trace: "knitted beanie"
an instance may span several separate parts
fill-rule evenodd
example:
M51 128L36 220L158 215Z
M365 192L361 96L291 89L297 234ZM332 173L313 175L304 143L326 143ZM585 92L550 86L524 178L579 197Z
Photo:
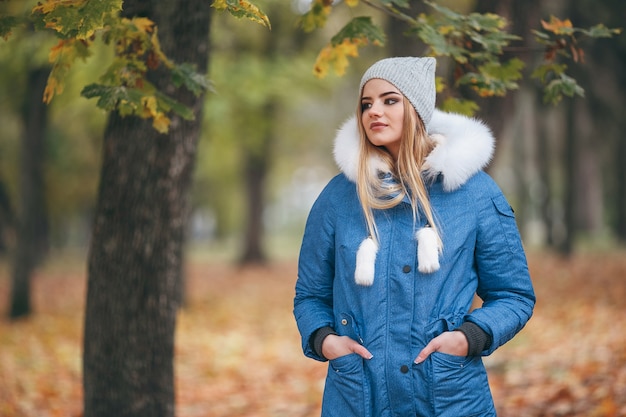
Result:
M364 74L361 80L359 90L361 94L366 82L372 79L382 79L394 85L411 103L422 120L427 131L430 123L435 106L436 93L435 80L435 75L436 59L429 57L422 58L414 57L395 57L380 60L373 64Z

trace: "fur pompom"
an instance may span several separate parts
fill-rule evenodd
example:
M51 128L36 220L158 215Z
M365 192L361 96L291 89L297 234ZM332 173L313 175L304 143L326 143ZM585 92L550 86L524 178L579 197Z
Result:
M439 256L440 249L435 231L427 225L416 232L418 262L418 270L422 273L432 273L440 269Z
M358 285L369 286L373 284L375 272L375 264L378 246L374 240L370 237L367 237L360 245L356 255L356 259L355 280Z

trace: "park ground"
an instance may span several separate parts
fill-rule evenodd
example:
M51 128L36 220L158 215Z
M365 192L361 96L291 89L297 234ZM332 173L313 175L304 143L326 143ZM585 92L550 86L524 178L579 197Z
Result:
M326 365L303 357L291 310L296 271L296 261L283 260L260 267L239 268L227 262L209 261L194 257L187 265L187 302L179 317L176 338L176 389L177 417L318 417ZM499 417L626 417L626 252L622 251L586 252L567 259L551 254L533 252L529 254L529 263L538 300L533 318L518 336L485 360ZM84 263L61 254L36 273L33 284L33 301L35 313L31 318L14 322L0 319L0 417L78 417L82 416L81 349L86 277ZM6 313L9 282L8 265L0 259L0 310Z

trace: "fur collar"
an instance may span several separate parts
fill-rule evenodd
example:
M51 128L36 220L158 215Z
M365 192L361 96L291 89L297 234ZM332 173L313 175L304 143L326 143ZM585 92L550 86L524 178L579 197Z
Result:
M443 186L445 191L453 191L459 188L470 178L485 167L490 161L493 154L495 140L490 130L482 121L461 115L435 110L430 125L429 133L437 143L436 148L427 156L425 164L425 176L432 179L441 174L443 178ZM335 161L340 169L351 181L356 182L359 151L359 135L356 117L353 116L346 121L339 130L335 139L334 154ZM389 172L390 168L380 158L374 157L371 166L375 171Z

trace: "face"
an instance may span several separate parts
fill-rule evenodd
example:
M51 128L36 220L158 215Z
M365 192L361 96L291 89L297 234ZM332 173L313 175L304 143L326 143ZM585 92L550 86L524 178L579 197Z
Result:
M364 86L361 99L361 105L362 113L361 122L368 139L373 145L385 147L393 157L397 159L400 147L400 141L402 136L404 113L403 96L397 88L387 81L380 79L371 79Z

